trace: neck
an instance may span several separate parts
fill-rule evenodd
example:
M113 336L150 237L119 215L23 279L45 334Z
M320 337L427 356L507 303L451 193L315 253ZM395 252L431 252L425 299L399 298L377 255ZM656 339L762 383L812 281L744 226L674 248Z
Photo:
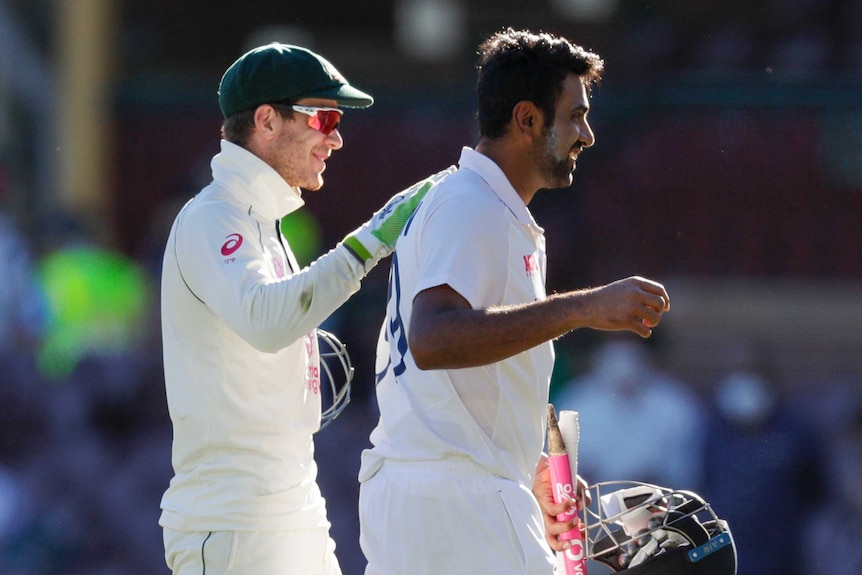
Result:
M492 139L482 137L474 150L493 160L501 169L515 190L527 206L541 186L537 181L535 172L533 168L532 157L528 150L517 149L516 144L504 138Z

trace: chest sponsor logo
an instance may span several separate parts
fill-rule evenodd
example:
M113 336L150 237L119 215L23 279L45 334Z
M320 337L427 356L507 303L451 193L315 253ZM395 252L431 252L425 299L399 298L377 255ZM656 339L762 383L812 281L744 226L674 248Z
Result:
M525 271L527 276L531 276L539 272L539 267L538 260L535 254L530 254L528 255L524 255L523 258L525 266Z
M225 256L225 263L236 261L236 258L231 257L241 246L244 241L242 235L235 233L227 236L225 241L220 250L222 255Z

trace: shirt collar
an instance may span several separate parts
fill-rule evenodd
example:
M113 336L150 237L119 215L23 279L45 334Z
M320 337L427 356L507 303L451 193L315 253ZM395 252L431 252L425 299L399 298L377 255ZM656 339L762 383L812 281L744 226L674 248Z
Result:
M459 167L463 169L469 169L475 172L486 182L521 223L535 227L541 232L542 228L536 223L526 204L516 191L501 168L490 158L471 148L463 147L459 161Z
M246 149L225 140L221 140L221 152L213 157L211 164L214 181L222 184L239 199L250 204L253 210L270 219L279 219L304 205L299 188L288 184L275 170L260 158Z

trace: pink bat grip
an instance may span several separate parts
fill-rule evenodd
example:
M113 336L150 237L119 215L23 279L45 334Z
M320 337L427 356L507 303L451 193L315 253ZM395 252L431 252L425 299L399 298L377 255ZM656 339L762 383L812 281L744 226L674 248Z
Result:
M571 474L568 455L554 455L548 457L553 492L554 502L558 503L576 497L575 489ZM583 540L580 530L576 527L560 535L558 539L571 542L571 548L562 552L566 575L586 575L587 571L585 561L585 549ZM573 507L568 511L557 516L559 521L567 521L577 514L577 508Z

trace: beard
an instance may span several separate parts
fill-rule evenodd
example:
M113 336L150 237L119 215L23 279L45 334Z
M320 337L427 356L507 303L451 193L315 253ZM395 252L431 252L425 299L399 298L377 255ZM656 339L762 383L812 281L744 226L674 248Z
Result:
M282 134L279 138L275 152L271 157L268 162L288 184L309 191L315 191L321 188L323 184L322 172L316 172L309 167L308 163L310 155L310 145L288 134Z
M543 137L534 144L534 155L537 168L548 188L565 188L572 184L574 168L574 162L570 156L570 149L561 157L557 151L559 147L558 137L554 125L543 129Z

